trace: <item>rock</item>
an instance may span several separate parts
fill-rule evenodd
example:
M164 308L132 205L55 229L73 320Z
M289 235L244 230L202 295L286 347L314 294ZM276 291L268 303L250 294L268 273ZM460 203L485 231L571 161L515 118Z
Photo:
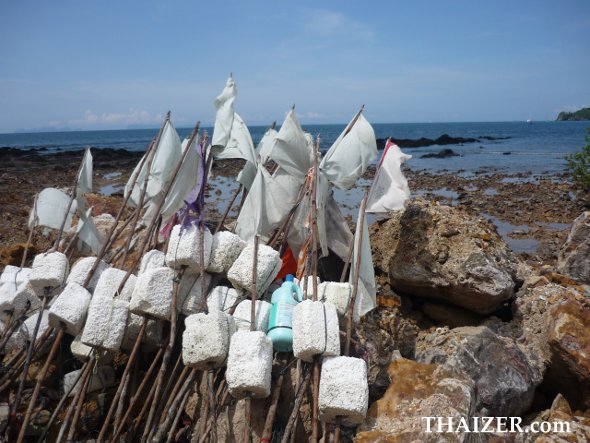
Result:
M425 433L426 423L423 417L454 417L458 420L463 417L469 419L474 413L474 404L475 390L473 382L464 375L436 364L424 364L401 358L391 363L388 369L391 382L384 396L370 406L367 417L357 430L355 442L360 443L380 441L403 442L441 442L441 434L433 433ZM467 441L467 434L463 433L444 434L447 442L460 442Z
M560 273L568 275L586 284L590 284L590 211L586 211L574 220L569 234L564 244L559 253L557 268Z
M590 409L590 335L587 330L590 323L590 302L583 303L575 299L570 292L567 298L551 308L548 317L552 320L549 324L548 342L550 353L550 358L545 383L555 390L564 394L575 407Z
M459 154L458 154L451 149L446 148L442 150L437 153L430 153L422 155L420 158L446 158L455 156L459 156Z
M415 199L409 203L405 211L381 223L374 231L371 239L375 266L388 273L391 286L394 290L417 296L438 299L483 314L488 314L500 308L504 302L513 297L517 281L518 262L492 224L482 218L470 215L463 209L426 202L422 199Z
M447 368L463 372L474 381L476 389L475 410L477 416L517 416L528 410L532 403L535 389L541 382L542 376L535 366L530 365L525 355L511 338L499 336L486 326L464 327L452 329L440 328L434 333L424 334L417 344L416 357L419 362L440 364Z
M590 441L590 414L587 412L583 415L573 412L567 401L562 395L558 394L555 398L550 408L536 415L529 423L535 422L539 423L548 422L552 424L557 423L558 426L564 425L564 431L568 431L567 427L569 427L569 432L560 432L560 428L555 429L556 432L547 433L542 435L524 432L517 433L515 439L516 443L548 443L569 442L573 443ZM523 430L527 428L523 425Z
M426 315L436 322L439 322L450 327L475 326L481 323L482 317L479 316L470 311L456 307L434 303L424 303L422 309Z

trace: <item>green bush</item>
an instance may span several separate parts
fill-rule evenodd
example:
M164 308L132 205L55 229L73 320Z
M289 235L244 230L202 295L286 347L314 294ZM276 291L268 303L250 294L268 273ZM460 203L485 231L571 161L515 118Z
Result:
M585 139L588 144L581 149L581 151L567 156L567 168L569 171L575 184L577 185L586 192L590 192L590 136L586 135ZM587 130L590 135L590 127Z

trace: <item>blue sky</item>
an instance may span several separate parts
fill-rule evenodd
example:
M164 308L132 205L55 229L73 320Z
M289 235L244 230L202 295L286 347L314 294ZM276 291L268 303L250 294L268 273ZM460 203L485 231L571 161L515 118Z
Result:
M555 119L557 112L590 105L590 0L523 1L519 0L377 1L207 1L25 1L4 2L0 15L0 132L41 128L111 129L135 125L156 127L169 108L176 126L190 126L198 119L209 125L215 117L213 102L231 71L239 88L236 109L249 125L265 125L282 118L294 102L302 123L345 123L364 102L368 120L375 123L393 122L538 120Z

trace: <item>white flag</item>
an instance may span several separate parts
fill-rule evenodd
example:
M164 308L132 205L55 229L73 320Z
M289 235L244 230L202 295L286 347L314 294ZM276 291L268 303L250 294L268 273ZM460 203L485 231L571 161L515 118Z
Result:
M58 189L52 188L44 188L38 195L32 211L29 218L29 228L36 226L43 226L59 230L64 219L71 197ZM75 199L69 210L64 229L66 231L70 229L73 215L76 211L77 205Z
M219 96L216 98L214 103L217 111L212 138L212 146L215 147L217 146L224 147L228 144L232 128L234 117L234 103L237 93L236 86L231 75L228 79L225 87Z
M398 146L388 139L375 175L368 199L366 212L377 213L386 212L403 209L405 200L409 199L410 191L407 181L401 170L401 164L410 159L411 155L404 154Z
M354 249L351 264L351 269L349 282L354 285L355 275L355 264L360 254L360 263L357 294L353 314L355 321L376 307L376 286L369 234L366 217L363 217L363 222L361 225L361 212L359 211L354 241ZM359 239L362 234L362 244L359 250Z
M76 191L77 196L81 196L85 193L89 193L92 192L92 188L93 160L91 152L89 147L87 147L84 154L82 166L78 177Z

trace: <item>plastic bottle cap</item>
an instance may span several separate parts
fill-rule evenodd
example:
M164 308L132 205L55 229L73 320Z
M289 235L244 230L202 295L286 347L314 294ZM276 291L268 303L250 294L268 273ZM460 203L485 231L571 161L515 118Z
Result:
M285 279L286 282L293 282L294 280L294 279L293 275L289 274L288 274Z

